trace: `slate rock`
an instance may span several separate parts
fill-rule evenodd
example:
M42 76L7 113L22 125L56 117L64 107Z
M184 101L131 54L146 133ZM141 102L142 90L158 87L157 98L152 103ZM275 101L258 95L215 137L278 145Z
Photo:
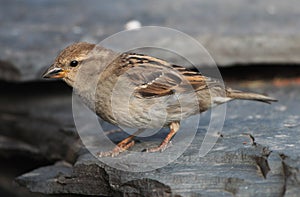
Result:
M154 0L150 2L131 1L127 0L105 1L90 0L84 1L62 1L58 0L32 1L3 0L0 10L1 25L0 34L0 79L10 81L27 81L40 80L41 73L52 63L58 52L71 43L79 41L85 41L97 43L110 36L123 30L125 25L132 20L137 20L144 26L154 25L173 28L192 36L204 46L218 65L225 66L241 63L247 65L255 63L268 63L299 64L300 60L298 53L300 44L298 15L300 7L299 2L292 0L283 1L278 0L256 1L236 0L224 1L218 0L206 1L190 0L174 2L170 0L164 1ZM183 41L176 39L181 49L187 52L197 60L195 64L202 65L208 63L196 53L192 53L190 46ZM174 39L168 40L166 35L157 34L156 42L172 46ZM174 63L180 63L178 57L172 59ZM190 10L183 13L182 10ZM120 47L125 44L121 42ZM130 38L137 42L135 38Z

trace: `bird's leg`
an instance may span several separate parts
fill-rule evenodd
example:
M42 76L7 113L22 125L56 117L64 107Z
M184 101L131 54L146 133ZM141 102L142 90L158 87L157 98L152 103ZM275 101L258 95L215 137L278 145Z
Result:
M135 142L134 143L133 138L144 131L144 129L140 129L128 137L124 139L120 142L110 151L104 152L100 152L96 154L100 157L105 157L109 156L113 157L116 156L134 146Z
M161 151L161 152L165 150L168 146L170 142L170 141L172 138L176 133L179 129L180 127L180 123L178 122L172 122L169 127L170 127L170 131L163 141L162 142L158 147L150 148L151 149L146 149L146 152L156 152Z

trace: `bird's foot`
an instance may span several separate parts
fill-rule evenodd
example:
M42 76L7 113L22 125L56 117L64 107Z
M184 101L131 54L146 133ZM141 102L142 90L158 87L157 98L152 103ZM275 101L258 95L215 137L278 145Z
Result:
M170 141L166 143L163 143L157 147L155 147L143 150L146 152L152 152L150 153L157 152L162 152L168 148L168 147L172 146L172 142Z
M114 149L110 151L102 152L97 153L97 156L100 157L113 157L117 156L121 153L127 150L133 146L134 146L135 142L133 140L127 143L124 143L120 142Z
M133 146L134 146L135 142L133 139L134 137L144 131L143 129L139 129L133 134L124 139L120 142L117 145L113 150L106 152L101 152L96 154L100 157L106 157L111 156L109 157L114 157L127 150Z

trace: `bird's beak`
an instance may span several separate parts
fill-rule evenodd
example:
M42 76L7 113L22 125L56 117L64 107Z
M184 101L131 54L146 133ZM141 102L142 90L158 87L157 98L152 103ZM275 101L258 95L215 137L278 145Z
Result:
M51 65L42 76L44 78L64 78L66 75L66 71L64 69L57 67L56 67L53 65Z

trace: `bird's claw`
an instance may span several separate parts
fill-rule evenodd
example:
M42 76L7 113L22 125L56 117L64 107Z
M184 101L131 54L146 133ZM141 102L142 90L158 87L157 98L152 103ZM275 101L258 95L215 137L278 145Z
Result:
M102 152L97 153L97 156L100 157L113 157L117 156L121 153L127 150L135 144L135 142L133 141L128 142L130 143L125 144L117 145L114 149L110 151Z
M157 147L149 148L145 149L144 152L150 152L148 153L158 152L162 152L171 146L172 146L172 142L171 141L167 142L169 143L163 144Z

